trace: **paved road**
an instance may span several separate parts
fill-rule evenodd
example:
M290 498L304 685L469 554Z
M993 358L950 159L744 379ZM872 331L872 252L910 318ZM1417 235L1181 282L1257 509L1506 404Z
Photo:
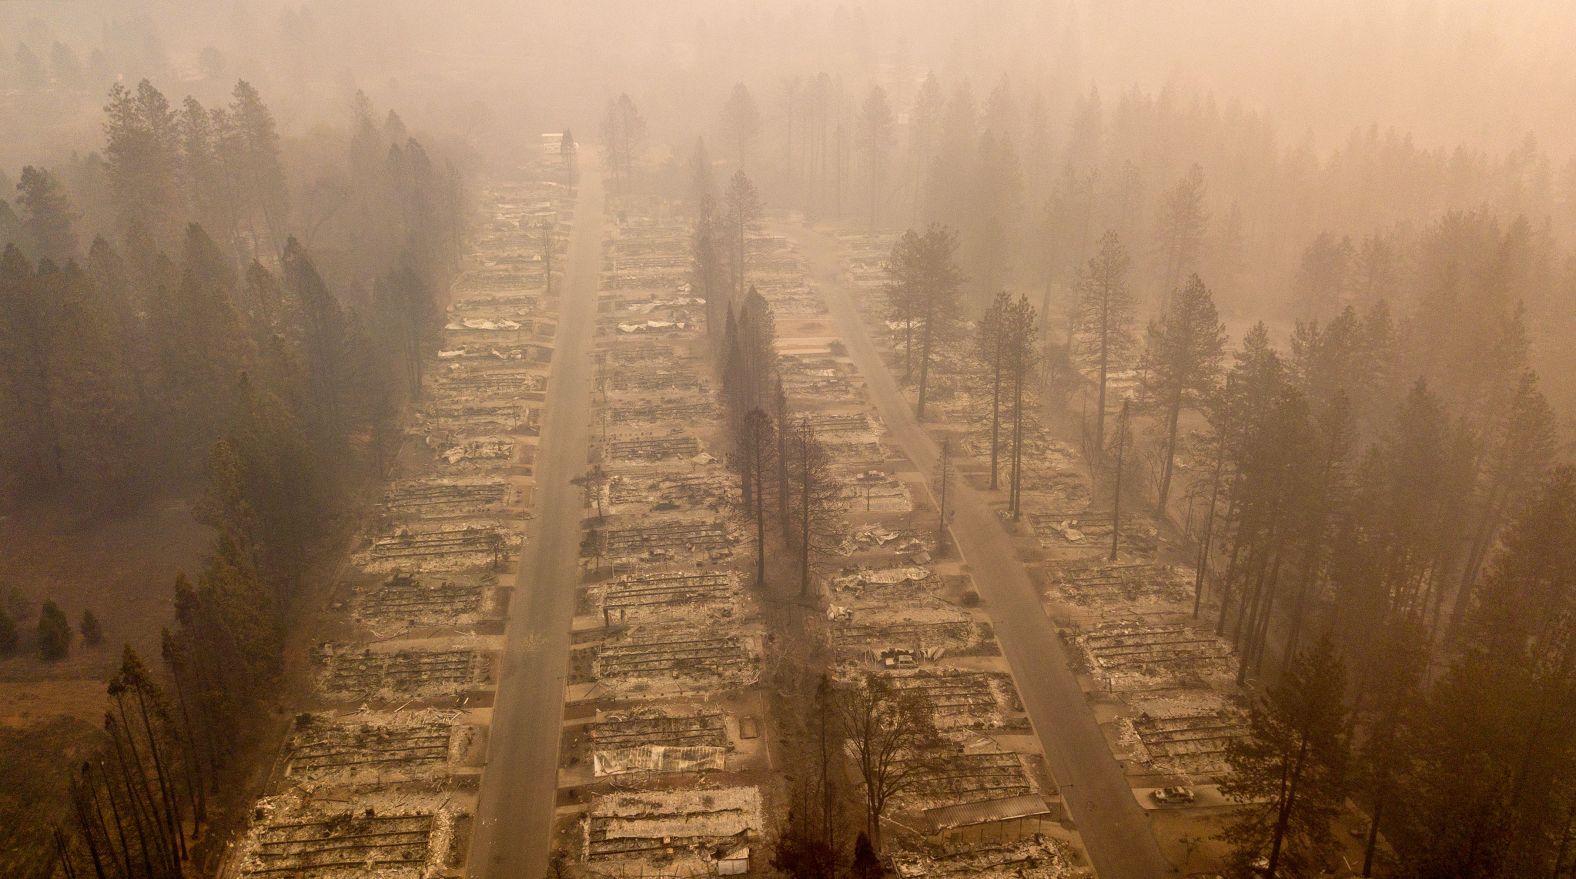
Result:
M1154 879L1176 873L1160 852L1143 809L1138 805L1070 669L1066 654L1004 527L981 493L957 481L948 500L955 498L952 534L971 571L1013 672L1030 720L1038 734L1051 769L1101 879ZM895 442L924 474L934 473L939 450L921 426L867 333L844 281L834 245L827 237L807 232L805 255L815 278L825 291L829 311Z
M590 170L580 180L571 242L560 300L560 312L536 465L536 486L532 517L506 626L504 651L469 862L469 875L491 879L534 879L545 874L556 790L569 640L579 569L581 494L569 481L586 469L593 370L591 355L599 279L603 198L600 176ZM582 148L581 167L594 168L594 162Z

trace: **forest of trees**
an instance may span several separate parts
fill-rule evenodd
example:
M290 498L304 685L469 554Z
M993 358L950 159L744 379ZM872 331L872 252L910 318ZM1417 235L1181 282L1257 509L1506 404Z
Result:
M105 150L56 169L28 165L16 179L16 208L0 205L0 445L0 490L14 509L44 498L64 501L88 516L122 512L157 496L194 495L196 516L216 534L203 569L174 582L174 619L163 637L161 674L127 648L121 671L110 684L103 747L72 770L69 822L56 831L40 825L34 849L16 852L15 868L25 876L58 858L82 876L181 876L206 823L206 801L258 733L255 720L280 669L282 639L309 566L345 533L341 521L360 486L381 475L395 444L405 405L420 393L419 360L436 340L447 282L457 268L462 222L459 176L453 166L429 155L392 112L379 121L363 97L338 138L335 173L308 182L289 178L285 169L301 164L255 88L238 81L229 106L209 109L188 98L178 109L146 80L131 89L115 86L105 107Z

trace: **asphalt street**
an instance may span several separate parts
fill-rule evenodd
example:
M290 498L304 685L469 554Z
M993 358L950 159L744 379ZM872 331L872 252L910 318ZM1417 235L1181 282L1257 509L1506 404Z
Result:
M1152 879L1176 873L1159 850L1145 812L1136 801L1071 670L1066 653L1005 528L983 494L956 479L948 496L955 512L951 524L953 540L968 565L1011 668L1027 712L1043 746L1048 764L1101 879ZM799 236L814 279L825 292L829 312L895 443L925 475L934 474L940 450L916 419L912 407L877 352L858 313L832 240L814 232Z
M468 861L470 876L502 879L545 875L557 786L565 684L581 542L582 492L569 481L586 471L594 374L592 350L600 272L603 185L595 170L582 175L577 195L573 231L561 288L559 317L539 445L535 461L536 487L526 542L507 621L499 684L489 733L488 752ZM597 161L582 148L580 166L594 169Z

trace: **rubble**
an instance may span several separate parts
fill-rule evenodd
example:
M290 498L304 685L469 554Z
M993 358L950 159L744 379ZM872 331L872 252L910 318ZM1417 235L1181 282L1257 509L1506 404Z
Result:
M912 755L905 763L914 762L919 766L910 783L898 795L899 804L908 809L924 809L1032 794L1035 790L1035 785L1024 767L1021 756L1014 752L993 749L978 751L958 751Z
M1102 679L1107 689L1124 691L1170 689L1192 686L1209 686L1211 680L1229 679L1234 672L1228 660L1232 653L1230 645L1221 639L1186 624L1154 624L1117 622L1104 624L1079 637L1078 641L1088 658L1092 672Z
M1143 613L1179 612L1191 608L1193 586L1192 577L1186 572L1172 566L1142 563L1111 564L1097 562L1054 564L1043 570L1046 587L1059 598L1075 605L1114 612Z
M649 698L681 693L706 693L752 684L758 673L758 651L748 638L733 632L700 633L686 627L633 628L597 648L591 671L592 677L613 692Z
M890 673L883 676L898 691L919 698L926 706L938 730L945 734L955 731L999 731L1007 729L1027 729L1027 720L1021 716L1022 707L1010 677L1006 674L942 668L920 670L908 673Z
M591 805L585 824L584 844L587 860L640 860L665 867L665 871L682 875L684 870L705 871L716 858L717 850L758 839L763 827L760 791L755 787L736 787L612 794L597 797Z
M728 614L737 598L737 585L734 575L726 572L661 572L620 577L601 588L601 611L606 625L655 621L674 618L675 614Z
M1109 551L1114 523L1113 514L1109 511L1084 510L1075 512L1034 510L1025 510L1025 515L1043 548L1080 549L1096 554ZM1157 535L1154 525L1137 517L1123 517L1121 536L1118 543L1119 551L1131 557L1153 558L1157 545Z
M319 679L319 689L325 696L388 701L417 698L430 699L462 696L488 681L491 676L490 663L485 655L473 649L424 650L420 649L355 649L352 645L330 644L321 647L317 654L324 667Z
M515 498L514 487L508 482L499 478L450 479L428 477L419 479L399 481L391 485L385 495L384 501L385 509L394 514L426 518L450 516L472 516L480 514L500 514L513 505Z
M353 615L356 620L370 626L393 624L415 625L472 625L483 613L487 593L496 583L496 578L490 574L434 578L397 572L390 576L359 587L354 598Z
M1032 837L1011 842L972 846L960 843L930 848L922 851L904 851L893 855L893 868L899 879L940 879L944 877L966 877L970 879L1062 879L1083 874L1072 865L1073 850L1066 843L1036 834Z
M449 868L457 811L443 799L421 794L392 797L391 807L353 806L342 801L317 802L299 789L260 801L255 809L259 816L237 847L236 876L249 877L308 875L315 877L360 877L372 872L390 879L435 879Z
M331 720L305 713L297 718L285 745L284 772L288 777L318 784L348 784L373 780L395 780L421 777L426 771L460 761L474 745L477 737L475 727L456 724L460 712L427 709L389 714L364 713Z
M374 538L367 549L357 555L357 559L364 570L376 573L392 573L411 569L431 572L497 569L523 542L523 534L499 521L445 522L403 526L388 535Z
M364 544L351 558L329 609L332 638L314 651L316 690L300 704L265 797L257 803L248 829L220 866L220 876L406 877L428 879L459 874L487 736L488 705L495 682L496 628L505 605L497 574L510 566L524 540L520 499L529 492L530 472L556 330L555 301L545 297L541 244L526 231L558 218L560 253L568 244L570 189L545 180L494 183L482 196L483 213L464 272L454 281L437 356L426 366L421 402L406 435L413 440L395 453L396 476L388 483Z

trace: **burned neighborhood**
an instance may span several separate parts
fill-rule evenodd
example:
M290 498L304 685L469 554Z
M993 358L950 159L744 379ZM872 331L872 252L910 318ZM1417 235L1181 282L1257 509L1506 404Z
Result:
M1514 879L1576 876L1576 367L1576 134L1571 125L1573 10L1546 0L1134 4L1112 0L466 3L268 0L180 5L154 0L0 3L0 772L0 874L28 879L671 879L745 875L794 879Z

